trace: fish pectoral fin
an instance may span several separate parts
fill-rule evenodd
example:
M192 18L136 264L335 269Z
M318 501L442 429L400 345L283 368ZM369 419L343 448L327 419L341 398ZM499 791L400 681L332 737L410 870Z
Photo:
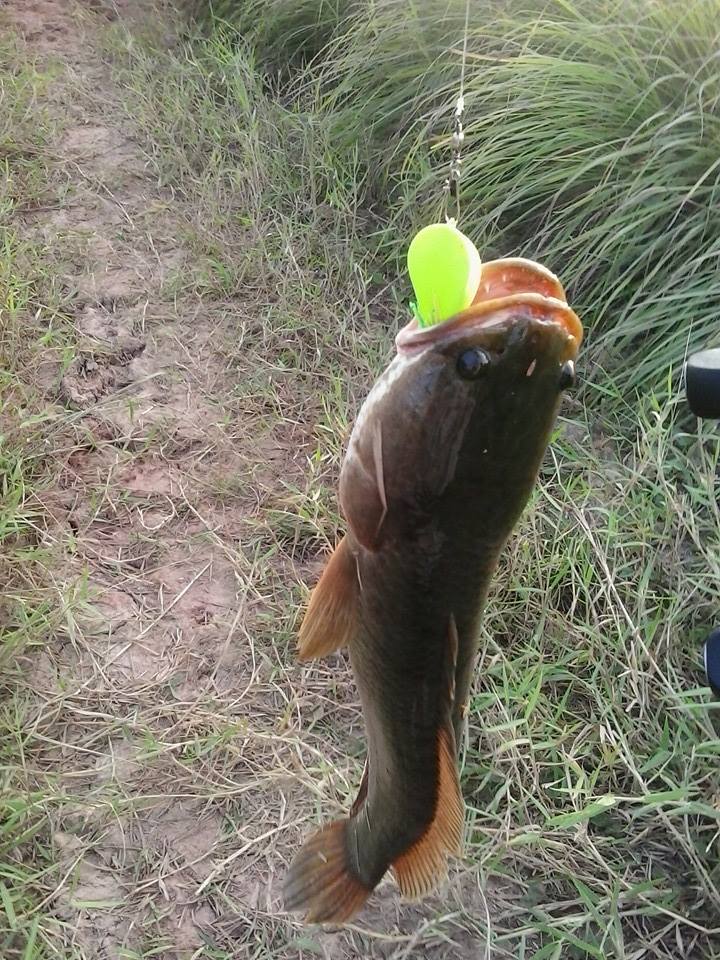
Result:
M453 731L449 723L440 729L438 736L438 788L434 815L424 834L391 865L403 896L410 899L416 899L426 895L436 888L446 875L448 855L461 856L464 806L460 788Z
M359 589L356 561L350 548L347 537L343 537L329 560L318 583L312 593L306 614L300 629L298 652L299 659L307 660L325 656L348 644L354 634L357 616L357 600Z

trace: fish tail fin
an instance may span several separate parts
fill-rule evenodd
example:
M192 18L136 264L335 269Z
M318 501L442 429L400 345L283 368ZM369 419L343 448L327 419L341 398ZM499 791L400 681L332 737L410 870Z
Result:
M457 768L455 742L452 727L449 723L440 729L438 736L438 789L434 816L422 836L392 863L392 869L403 896L409 899L417 899L426 895L436 888L446 875L448 856L461 856L464 805L461 793Z
M346 537L342 538L332 555L312 593L306 614L300 629L298 655L302 661L325 656L348 644L355 630L358 586L356 563Z
M348 833L351 820L346 819L329 823L309 838L295 858L290 868L284 891L285 908L289 911L305 911L307 923L344 923L356 915L364 904L371 892L353 872L348 855Z

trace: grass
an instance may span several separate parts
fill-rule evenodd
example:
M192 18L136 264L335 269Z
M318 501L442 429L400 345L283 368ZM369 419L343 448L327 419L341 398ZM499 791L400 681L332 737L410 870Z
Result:
M679 12L676 4L618 0L537 3L522 1L487 5L473 13L468 41L462 226L489 255L517 253L540 259L566 277L569 292L590 330L589 355L628 392L655 389L671 369L677 378L686 352L716 336L720 221L718 217L720 109L717 86L718 9L716 0L692 0ZM330 37L283 86L284 95L314 105L331 126L338 153L360 151L371 197L389 210L391 223L385 238L392 253L402 259L410 232L439 213L452 111L457 100L465 0L436 0L418 6L397 0L350 4L341 20L323 0L305 4L275 3L273 17L257 17L253 4L225 2L223 17L236 21L262 64L286 49L278 40L290 10L297 21L292 36ZM293 61L297 52L291 40L288 56Z
M53 128L39 105L53 80L54 70L38 70L9 37L0 40L0 358L0 582L3 586L0 601L0 955L11 960L38 960L47 956L49 944L57 937L58 923L45 909L54 871L49 827L50 812L62 802L49 780L40 785L29 769L29 753L34 740L35 706L25 692L22 677L24 659L55 636L70 612L52 571L54 551L46 526L41 496L56 479L50 443L62 434L38 387L34 374L42 361L67 351L71 345L52 268L57 268L41 239L22 236L16 227L18 215L54 200L58 186L51 175L45 152Z
M520 869L528 874L518 913L519 930L499 931L499 941L518 945L521 933L543 932L544 956L643 956L640 947L658 936L657 956L670 955L680 917L704 917L701 925L712 930L717 914L717 809L717 771L706 755L718 750L717 728L700 687L698 645L714 613L717 591L716 534L691 557L684 550L701 515L714 527L718 520L710 480L718 452L717 440L708 433L706 441L682 428L683 417L665 400L655 423L640 410L638 437L625 467L592 456L585 462L580 447L558 442L549 472L507 562L511 575L485 624L486 642L473 720L477 757L493 750L495 764L474 761L470 792L478 791L477 856L502 874ZM695 934L680 935L689 956ZM717 943L696 955L712 955Z
M249 39L264 68L271 73L287 79L293 70L319 54L343 23L348 13L348 4L337 0L304 0L292 5L283 0L273 0L269 3L255 0L240 4L233 0L213 0L209 4L203 0L190 3L190 11L201 24L211 28L218 21L231 23L240 35Z
M100 457L100 468L72 485L76 528L60 557L48 547L49 500L75 442L43 444L70 415L40 402L32 373L41 349L62 364L77 351L72 329L83 304L62 300L64 264L19 222L0 265L6 288L3 336L14 357L3 394L7 497L2 509L3 561L14 579L3 636L8 654L1 719L4 818L0 825L0 954L13 958L92 956L94 928L123 960L170 954L191 914L204 932L184 953L196 960L278 957L440 958L482 954L525 960L657 960L670 956L720 960L719 733L700 663L701 640L718 612L720 517L714 491L720 455L717 431L690 418L674 378L657 376L641 400L595 366L585 395L567 402L539 485L497 575L483 628L462 777L468 812L466 856L439 897L400 908L389 885L354 926L333 934L299 926L277 910L276 888L304 833L347 808L359 783L365 747L361 717L344 655L300 670L293 644L306 593L342 523L336 501L337 475L349 430L368 387L390 356L405 297L379 249L384 223L366 204L374 188L363 152L336 139L344 105L331 113L311 99L280 97L250 49L223 35L168 43L161 18L147 33L117 25L104 38L115 86L95 92L63 76L56 89L63 102L81 103L90 127L113 111L132 127L148 171L136 204L126 182L106 181L134 225L122 254L161 258L170 237L186 257L139 293L148 355L173 371L162 383L167 395L178 382L191 410L209 411L199 432L170 417L161 392L136 402L138 418L155 405L169 420L114 434L108 405L102 440L85 412L83 454ZM16 50L1 71L18 111L0 139L11 157L14 180L35 186L4 201L25 207L57 188L57 132L37 122L36 73ZM101 618L88 622L89 596L103 590L122 607L117 639ZM139 632L149 674L118 671L111 658ZM55 666L55 686L26 673L45 653ZM84 577L59 591L76 556L84 557ZM51 305L41 339L29 320ZM113 222L96 227L120 245ZM206 851L205 873L187 867Z

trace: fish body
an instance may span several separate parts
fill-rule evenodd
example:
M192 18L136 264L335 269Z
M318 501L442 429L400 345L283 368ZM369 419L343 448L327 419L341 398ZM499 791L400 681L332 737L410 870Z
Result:
M464 807L459 787L457 752L471 681L481 615L498 558L532 491L555 419L562 391L571 381L583 330L555 276L531 261L515 259L488 262L473 306L442 324L421 330L413 320L397 336L397 354L369 394L356 420L341 471L339 497L348 528L314 591L300 633L300 658L311 659L347 645L360 697L368 741L367 763L358 795L348 818L328 825L308 840L291 866L285 889L286 907L305 911L308 921L338 923L352 918L391 867L405 897L419 897L432 890L444 875L448 856L460 854Z

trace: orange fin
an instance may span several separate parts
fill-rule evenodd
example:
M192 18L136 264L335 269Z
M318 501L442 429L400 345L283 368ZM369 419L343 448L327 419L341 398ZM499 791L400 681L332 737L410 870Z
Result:
M347 831L349 820L331 822L312 836L301 849L291 866L284 890L285 908L289 911L305 911L307 923L344 923L356 915L371 893L352 872L348 864L347 849Z
M320 579L312 593L307 611L300 630L298 656L302 661L325 656L348 644L354 632L356 617L356 606L359 587L356 563L345 536L340 542L329 560Z
M409 899L417 899L429 893L436 888L446 875L448 855L461 855L464 809L457 769L456 752L452 730L449 726L441 728L438 737L438 747L439 783L435 814L424 835L417 841L393 863L393 871L403 896Z

